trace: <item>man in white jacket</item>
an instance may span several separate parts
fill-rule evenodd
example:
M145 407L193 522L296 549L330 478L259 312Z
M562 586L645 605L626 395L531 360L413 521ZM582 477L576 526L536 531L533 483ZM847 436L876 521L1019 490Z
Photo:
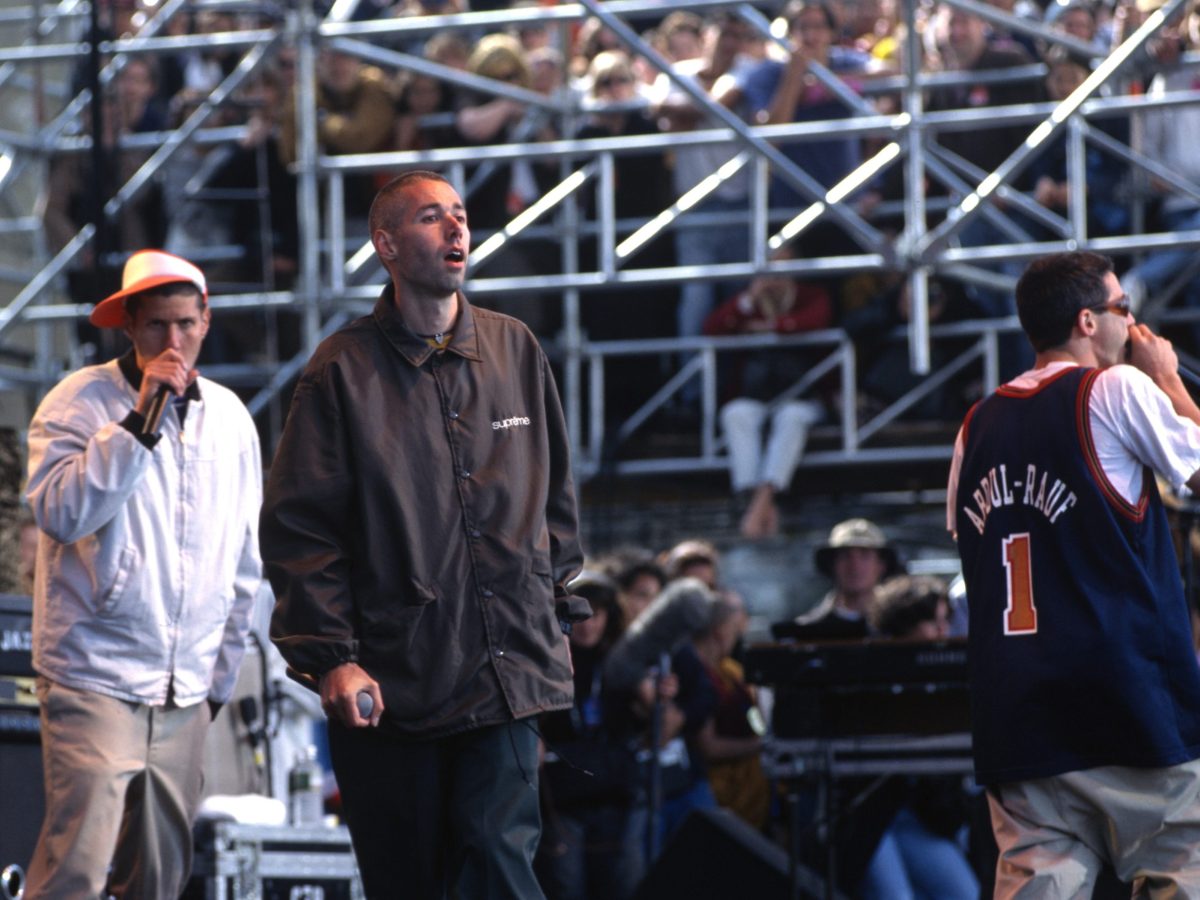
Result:
M134 254L125 266L122 289L94 307L91 323L124 330L134 346L123 358L72 373L46 395L30 424L28 500L40 530L34 588L33 664L38 676L47 812L26 883L25 898L168 898L180 895L192 863L191 823L201 794L204 735L216 711L232 694L260 576L257 524L261 495L261 456L254 423L234 393L200 376L194 366L210 322L205 280L198 267L170 254L148 249Z

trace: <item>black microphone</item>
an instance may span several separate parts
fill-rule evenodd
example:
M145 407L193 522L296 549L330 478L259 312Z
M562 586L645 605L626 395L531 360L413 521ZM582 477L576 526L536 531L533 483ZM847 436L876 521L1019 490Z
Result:
M144 435L157 434L168 402L171 396L171 390L167 385L161 384L153 397L141 432Z
M256 765L261 767L264 762L264 755L261 746L266 731L257 725L258 719L258 706L256 700L253 696L247 696L240 699L237 704L239 715L247 729L247 735L254 757Z
M634 621L609 653L604 670L607 686L617 689L634 688L651 667L657 664L664 654L668 656L693 634L703 630L710 622L717 595L697 578L684 578L671 583Z
M239 715L246 726L251 744L256 747L261 739L261 735L256 727L258 712L256 699L251 696L241 698L238 702Z

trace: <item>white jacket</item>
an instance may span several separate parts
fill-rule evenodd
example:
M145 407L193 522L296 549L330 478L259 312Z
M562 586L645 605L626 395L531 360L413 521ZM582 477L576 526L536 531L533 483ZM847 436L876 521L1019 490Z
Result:
M184 707L208 698L223 703L231 697L262 573L256 534L262 481L258 435L246 408L231 391L204 378L197 380L201 399L189 403L183 429L172 406L163 418L160 443L150 451L122 424L138 398L116 361L78 370L61 381L42 401L30 425L28 499L40 529L33 609L33 665L36 671L56 682L143 704L163 705L173 678L175 702Z

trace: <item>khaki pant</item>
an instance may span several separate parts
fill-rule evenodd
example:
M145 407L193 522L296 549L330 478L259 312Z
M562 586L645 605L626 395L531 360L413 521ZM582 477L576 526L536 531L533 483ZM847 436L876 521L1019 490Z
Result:
M1151 769L1104 767L1041 779L1000 785L988 792L993 828L1000 851L995 892L997 898L1088 898L1104 861L1109 861L1121 880L1134 884L1133 897L1200 898L1200 759L1172 767Z
M24 896L27 900L84 898L94 900L109 892L122 900L162 900L179 896L190 870L193 847L191 825L202 789L204 738L211 716L207 705L151 707L61 685L38 677L46 799L46 814L30 867Z

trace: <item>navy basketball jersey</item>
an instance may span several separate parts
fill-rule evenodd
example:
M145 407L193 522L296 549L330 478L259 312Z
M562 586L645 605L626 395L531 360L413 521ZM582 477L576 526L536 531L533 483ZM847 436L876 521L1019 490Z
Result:
M1153 767L1172 765L1200 756L1200 672L1191 643L1190 621L1169 529L1152 472L1145 470L1143 494L1135 505L1127 502L1110 485L1094 457L1087 401L1099 369L1069 368L1025 392L1006 385L974 407L964 424L964 454L956 499L956 527L968 597L973 741L977 780L983 783L1023 780L1106 765Z

